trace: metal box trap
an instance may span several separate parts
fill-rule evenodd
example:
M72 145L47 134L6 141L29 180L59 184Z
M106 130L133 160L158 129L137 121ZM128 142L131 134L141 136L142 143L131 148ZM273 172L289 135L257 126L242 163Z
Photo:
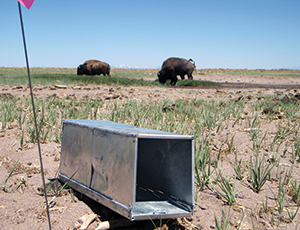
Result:
M165 219L192 216L194 207L194 136L182 135L148 129L106 121L92 120L64 120L63 124L60 168L59 179L64 183L70 180L70 187L78 191L131 220Z

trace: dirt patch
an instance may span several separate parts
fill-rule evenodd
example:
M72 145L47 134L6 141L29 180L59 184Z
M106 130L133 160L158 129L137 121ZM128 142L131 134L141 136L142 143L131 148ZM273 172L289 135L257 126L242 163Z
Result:
M158 101L168 98L177 99L181 98L190 99L221 99L229 97L239 100L245 95L249 101L255 96L260 94L269 95L278 94L287 95L289 100L292 96L297 95L300 82L298 78L270 76L244 76L221 74L217 75L194 75L195 79L212 81L224 84L240 84L244 87L229 86L225 87L201 88L175 87L140 87L84 85L64 86L60 85L52 86L34 86L34 93L36 97L77 98L86 98L100 97L106 100L132 100L143 101L147 100ZM48 229L48 222L45 209L45 201L40 188L42 184L37 144L29 144L21 150L18 148L21 136L21 131L18 127L17 122L13 122L0 132L0 182L4 181L15 166L14 175L6 183L7 188L13 190L13 193L0 190L0 229ZM150 221L130 223L103 206L79 194L62 193L59 197L52 193L48 199L50 203L50 216L52 229L78 229L80 218L87 214L96 214L95 219L87 229L96 229L99 223L105 221L112 221L111 224L119 224L114 220L122 219L122 229L155 229L154 224ZM288 228L297 229L299 219L298 215L292 224L288 219L280 220L278 216L262 212L257 204L262 202L266 196L273 196L265 190L258 195L249 189L244 189L240 195L238 204L232 208L231 226L238 226L243 221L242 229L252 229L251 216L255 219L255 224L258 229ZM194 217L175 220L168 220L161 222L154 222L158 229L215 229L214 215L221 219L220 207L227 207L221 197L216 197L216 193L207 188L200 193L196 185L196 204ZM41 144L44 167L47 180L56 177L59 169L60 147L58 143L52 142ZM215 138L215 151L222 151L221 158L226 159L224 153L229 150L219 148L225 141L227 133L235 134L235 143L240 149L240 155L249 161L247 153L252 144L246 134L238 126L223 132ZM29 92L28 86L21 86L13 87L0 85L0 96L6 98L28 96ZM294 165L283 159L281 163L287 172L293 165L293 179L298 178L300 171L298 163ZM264 129L270 132L280 120L280 113L278 113L278 119L265 125ZM233 169L228 163L222 166L226 173L231 173ZM278 184L268 181L266 186L276 189ZM270 222L273 217L279 224L274 227ZM275 201L269 207L276 210ZM255 88L253 84L265 86ZM276 113L276 111L266 111L265 113ZM239 184L237 190L242 189L242 185ZM255 194L256 200L251 199ZM279 84L284 87L278 89Z

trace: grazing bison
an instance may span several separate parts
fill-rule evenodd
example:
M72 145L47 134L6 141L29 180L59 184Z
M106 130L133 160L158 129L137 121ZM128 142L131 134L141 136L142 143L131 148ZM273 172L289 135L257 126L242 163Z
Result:
M96 60L87 60L89 61L85 61L84 64L78 66L77 71L77 75L84 75L82 74L89 75L99 75L103 74L104 76L109 75L110 75L110 65L104 62L103 62Z
M180 75L181 79L184 79L184 75L187 74L188 78L189 79L193 79L192 73L194 70L196 66L195 67L195 62L191 59L187 60L182 58L178 58L172 57L164 61L162 65L161 70L157 73L159 80L159 82L163 84L169 79L171 80L171 85L175 85L178 79L177 80L177 75Z

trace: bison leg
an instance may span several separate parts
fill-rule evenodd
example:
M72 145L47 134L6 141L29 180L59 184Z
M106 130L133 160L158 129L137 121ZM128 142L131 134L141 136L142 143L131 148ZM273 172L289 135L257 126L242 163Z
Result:
M188 79L191 79L192 81L193 77L191 72L189 75L188 73Z
M184 78L184 74L181 74L180 76L182 80L186 79Z
M176 85L176 84L178 80L177 76L175 75L177 74L172 74L171 79L171 85Z
M107 75L110 76L110 66L108 64L107 69Z

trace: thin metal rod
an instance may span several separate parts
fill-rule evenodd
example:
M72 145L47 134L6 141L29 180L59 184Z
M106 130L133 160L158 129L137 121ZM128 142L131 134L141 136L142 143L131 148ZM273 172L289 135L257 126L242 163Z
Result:
M45 195L45 199L47 212L49 227L50 230L51 230L51 223L50 219L49 208L46 191L45 179L44 174L43 163L42 158L40 145L39 134L38 130L37 123L35 108L33 93L31 81L29 65L27 51L25 37L23 22L22 17L20 2L18 2L18 6L19 10L20 20L22 32L23 41L25 56L27 68L27 71L29 83L31 98L33 110L34 119L35 127L37 138L38 147L41 170L41 173L43 184L44 191Z

